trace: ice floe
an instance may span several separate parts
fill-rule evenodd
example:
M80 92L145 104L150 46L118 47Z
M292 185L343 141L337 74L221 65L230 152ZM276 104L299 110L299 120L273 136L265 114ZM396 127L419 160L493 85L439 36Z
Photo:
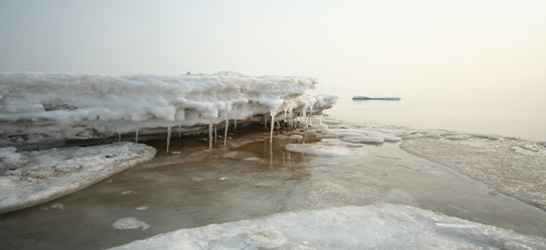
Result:
M286 144L286 150L293 152L302 153L306 155L311 155L315 156L328 157L344 156L352 154L348 148L341 145L326 145L314 143L315 144Z
M83 147L71 147L38 151L25 151L21 152L10 149L0 149L3 155L0 159L0 166L8 165L5 171L0 174L0 214L46 202L82 189L111 176L130 167L153 158L156 152L154 148L145 145L132 143L116 143L106 145Z
M112 225L113 227L118 230L132 230L137 229L146 230L150 228L150 225L149 225L145 222L133 217L127 217L116 220Z
M284 213L261 218L188 229L183 229L132 242L112 249L118 250L127 249L256 249L546 249L546 239L520 235L511 231L475 223L413 207L400 205L383 204L360 207L343 207Z

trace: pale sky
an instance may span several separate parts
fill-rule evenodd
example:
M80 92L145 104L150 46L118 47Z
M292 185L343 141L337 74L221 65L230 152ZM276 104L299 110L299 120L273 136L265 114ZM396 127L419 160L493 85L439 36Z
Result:
M546 0L388 0L384 1L346 0L319 1L315 0L253 0L191 1L169 0L0 0L0 72L57 72L123 74L143 73L162 74L179 74L187 71L211 73L222 70L230 70L250 74L298 74L318 77L326 85L350 89L357 88L362 84L371 89L394 91L398 89L442 89L448 86L465 86L484 93L492 89L500 89L505 92L522 91L530 96L546 86Z

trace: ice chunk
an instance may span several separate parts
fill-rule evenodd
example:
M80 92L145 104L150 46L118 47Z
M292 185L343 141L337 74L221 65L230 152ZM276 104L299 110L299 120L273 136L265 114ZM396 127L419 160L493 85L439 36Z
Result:
M163 249L183 249L187 250L198 249L546 249L546 240L542 238L525 236L506 230L442 215L429 211L408 206L384 204L361 207L342 207L277 214L272 216L261 218L175 231L157 235L147 239L135 241L112 249L116 250Z
M384 138L376 136L358 135L350 135L346 136L342 136L341 139L342 140L346 142L354 143L373 144L381 144L384 142Z
M285 146L288 151L301 153L310 155L326 157L346 156L351 154L351 152L348 148L341 146L332 145L310 144L288 144Z
M0 185L3 189L0 193L0 213L12 211L46 202L82 189L111 176L130 167L153 158L156 152L154 148L145 145L132 143L117 143L105 145L82 147L70 147L38 151L17 152L26 160L13 165L14 169L9 171L7 176L0 176Z
M299 141L303 140L303 136L302 135L294 134L292 136L291 134L288 138L291 140Z
M137 219L133 217L126 217L116 220L112 225L113 227L118 230L128 230L139 229L146 230L150 228L150 225L149 225L145 222Z

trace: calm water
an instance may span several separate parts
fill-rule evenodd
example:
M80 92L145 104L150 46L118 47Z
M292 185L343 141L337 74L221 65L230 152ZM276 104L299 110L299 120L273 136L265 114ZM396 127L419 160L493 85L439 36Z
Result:
M490 93L470 90L463 92L456 90L399 90L395 91L375 90L367 90L363 87L356 87L351 89L343 88L334 88L326 86L318 92L335 94L339 97L338 104L328 113L338 119L354 122L376 122L382 124L407 126L412 128L435 129L447 129L465 132L485 134L494 134L517 137L535 141L546 141L546 90L539 87L540 91L525 93L494 91ZM402 101L352 101L353 95L378 96L396 96L401 97Z

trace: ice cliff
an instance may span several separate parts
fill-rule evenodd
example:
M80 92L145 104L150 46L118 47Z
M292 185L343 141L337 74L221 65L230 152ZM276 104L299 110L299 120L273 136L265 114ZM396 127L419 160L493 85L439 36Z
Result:
M0 73L0 146L12 145L60 143L69 140L105 138L128 132L138 133L138 129L166 128L175 127L183 130L200 126L222 123L227 120L246 120L252 118L275 116L288 119L320 111L333 105L336 97L325 95L312 95L308 92L313 89L317 83L316 79L304 77L270 76L249 76L232 72L222 72L213 74L187 74L176 76L141 75L121 76L26 73Z

